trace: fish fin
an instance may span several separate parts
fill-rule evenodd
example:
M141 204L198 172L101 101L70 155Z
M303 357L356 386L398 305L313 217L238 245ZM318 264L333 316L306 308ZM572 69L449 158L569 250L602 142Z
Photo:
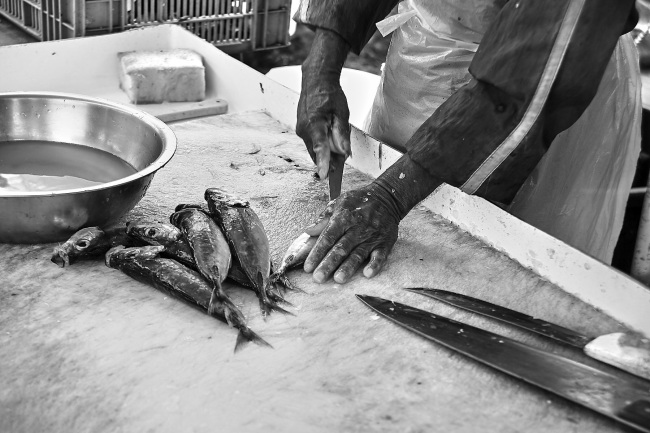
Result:
M240 328L237 338L234 351L236 353L243 348L244 345L249 342L252 342L258 345L273 348L273 346L267 342L249 328L245 327L241 329Z
M283 300L283 295L284 293L277 287L280 285L271 281L269 284L269 289L267 293L270 299L276 300L279 300L275 298L278 298Z
M276 311L281 313L290 315L295 316L295 314L291 312L284 309L275 303L274 302L270 302L267 304L267 308L273 311Z
M61 268L65 268L63 267L68 266L71 264L69 258L68 254L67 254L63 251L57 248L53 253L51 259L51 261Z
M262 273L258 271L256 278L256 283L257 289L256 291L258 295L261 310L264 317L266 317L272 311L268 304L272 303L269 301L268 294Z
M274 302L277 303L283 303L292 307L293 307L293 304L288 301L281 296L281 294L275 291L269 291L269 299Z
M265 318L271 313L272 309L270 305L272 303L268 299L266 300L260 298L259 301L260 308L262 313L262 316Z
M278 283L283 286L286 290L296 291L297 292L306 293L304 290L294 285L285 274L282 274L278 280Z
M216 312L219 305L223 308L223 314L228 325L232 327L239 328L246 326L246 319L241 311L226 294L221 291L220 284L219 288L215 287L212 292L210 302L208 306L208 314L211 315Z

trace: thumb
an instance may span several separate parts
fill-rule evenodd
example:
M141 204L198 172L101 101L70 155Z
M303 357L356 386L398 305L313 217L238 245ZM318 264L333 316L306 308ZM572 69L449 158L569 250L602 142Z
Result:
M349 123L341 121L338 116L335 115L333 118L332 129L332 151L346 156L346 158L351 156L350 133L350 127Z
M311 236L319 236L328 224L331 216L333 212L333 207L336 201L332 199L328 204L326 208L320 214L317 221L311 225L305 228L304 231Z
M317 175L322 180L326 179L328 175L330 162L330 137L329 124L326 120L313 121L309 131L309 136L311 139L313 155L312 157L317 166Z
M315 223L310 226L306 227L304 231L311 236L319 236L328 224L329 222L329 215L328 217L324 217L320 219Z

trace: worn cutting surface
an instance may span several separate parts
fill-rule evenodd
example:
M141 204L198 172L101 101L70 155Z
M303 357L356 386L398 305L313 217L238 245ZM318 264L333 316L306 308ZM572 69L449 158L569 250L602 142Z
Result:
M53 245L20 246L0 245L0 428L2 432L90 431L95 432L201 432L224 431L253 432L385 432L389 431L600 432L623 431L615 422L487 368L379 318L354 297L355 292L393 299L507 335L594 364L576 352L400 289L404 287L435 287L470 294L593 335L624 329L619 324L424 209L415 209L404 221L387 270L371 281L358 274L347 285L317 284L299 269L288 276L307 293L289 294L295 316L275 314L263 321L254 294L231 284L228 288L249 319L252 328L273 345L274 349L250 345L234 355L235 331L220 322L97 261L81 262L62 270L49 261ZM327 184L313 180L309 157L294 133L264 113L254 112L205 118L171 125L178 138L178 154L156 175L147 195L126 218L166 221L177 203L201 201L205 188L219 186L249 198L267 230L276 262L290 242L327 204ZM368 183L369 179L347 166L343 190Z

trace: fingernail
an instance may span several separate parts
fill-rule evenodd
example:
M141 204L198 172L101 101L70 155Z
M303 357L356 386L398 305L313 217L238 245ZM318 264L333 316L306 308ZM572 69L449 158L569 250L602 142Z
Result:
M306 273L310 273L313 272L315 267L310 263L312 262L305 262L303 268Z
M365 267L363 273L366 278L371 278L374 274L373 269L369 267Z
M347 275L343 272L336 272L334 276L334 280L336 283L343 284L347 281Z
M325 280L325 275L324 273L320 271L316 271L313 275L313 280L318 283L323 283Z
M329 171L329 167L327 166L325 167L319 167L318 169L318 173L320 180L325 180L328 176Z

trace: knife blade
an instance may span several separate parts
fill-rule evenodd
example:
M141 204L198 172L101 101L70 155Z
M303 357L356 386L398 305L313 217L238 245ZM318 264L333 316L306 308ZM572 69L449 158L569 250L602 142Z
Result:
M346 156L332 152L330 158L330 167L328 177L329 187L330 201L338 198L341 192L343 172Z
M527 345L491 332L436 315L426 311L381 298L356 294L357 298L378 314L409 330L498 370L572 401L620 422L644 432L650 432L650 382L633 376L618 377L610 373Z
M468 296L438 289L420 288L406 288L405 290L421 294L463 309L490 317L573 346L582 349L588 356L644 378L650 380L650 341L640 336L617 333L608 334L592 338L555 324L494 304Z

